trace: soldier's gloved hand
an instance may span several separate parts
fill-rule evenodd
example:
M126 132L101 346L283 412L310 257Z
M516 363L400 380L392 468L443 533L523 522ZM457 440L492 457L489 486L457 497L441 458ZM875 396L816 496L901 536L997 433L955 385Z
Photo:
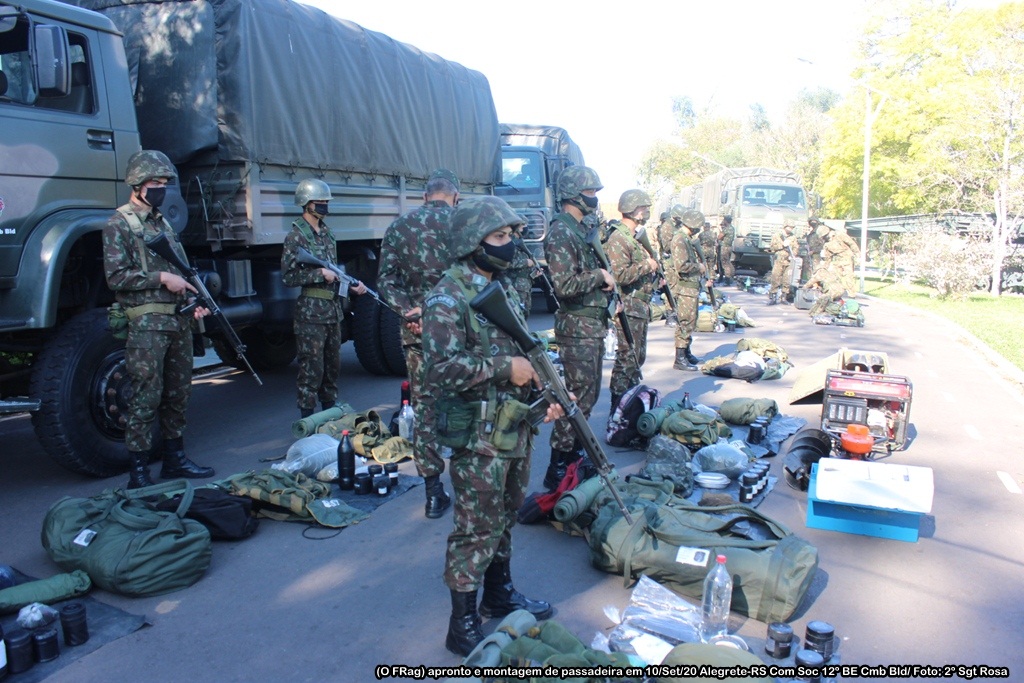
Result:
M189 291L197 294L197 290L182 277L173 273L161 271L159 277L160 284L165 287L171 292L175 294L180 294L185 291Z

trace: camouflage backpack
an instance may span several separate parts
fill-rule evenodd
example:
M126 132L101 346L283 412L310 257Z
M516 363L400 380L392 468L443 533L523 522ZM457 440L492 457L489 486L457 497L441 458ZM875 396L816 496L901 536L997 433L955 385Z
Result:
M761 338L752 337L739 340L736 347L738 352L749 350L759 355L766 360L773 359L783 362L788 361L788 354L783 347L771 341Z

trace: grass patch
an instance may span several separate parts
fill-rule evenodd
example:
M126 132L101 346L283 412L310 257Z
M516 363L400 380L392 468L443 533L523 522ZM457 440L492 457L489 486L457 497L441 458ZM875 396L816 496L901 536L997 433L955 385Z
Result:
M1024 297L1008 295L994 297L986 293L975 293L965 300L943 300L934 296L935 290L926 286L915 284L904 285L874 278L865 278L865 293L879 298L904 304L931 312L951 320L976 336L992 349L1018 368L1024 371L1024 341L1021 336L1024 319Z

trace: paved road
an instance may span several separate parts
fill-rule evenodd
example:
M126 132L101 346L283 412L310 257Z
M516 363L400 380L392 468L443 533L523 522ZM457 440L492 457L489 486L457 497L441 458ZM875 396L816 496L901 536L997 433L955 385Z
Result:
M1018 385L1005 381L1000 370L971 350L955 327L920 313L870 300L864 329L813 326L805 314L788 306L765 307L762 297L730 291L760 325L756 333L782 344L801 367L844 346L888 352L892 370L914 381L912 444L889 461L934 468L935 502L919 543L906 543L805 528L806 496L780 483L761 508L819 547L821 592L792 624L799 635L809 620L833 622L842 641L843 664L998 665L1011 667L1011 680L1024 680L1024 608L1022 522L1024 471L1019 455L1024 437L1024 399ZM200 582L187 590L149 599L129 599L97 591L96 598L147 618L151 626L114 642L51 676L51 681L372 681L375 664L454 665L459 661L442 647L450 604L440 577L450 519L425 520L421 488L381 507L369 519L327 540L307 540L298 525L265 521L250 540L215 545L212 567ZM208 377L196 382L186 442L194 457L226 474L261 467L260 458L282 454L291 443L289 426L294 414L294 367L264 376L266 386L258 390L244 374ZM47 576L57 571L39 545L39 531L46 509L62 495L89 495L122 480L87 480L60 469L41 452L25 417L0 421L4 453L0 462L0 560L34 576ZM592 569L585 543L542 525L516 528L513 569L519 589L555 603L556 619L586 640L611 627L603 608L625 606L630 596L621 579ZM714 406L731 397L775 397L784 413L817 422L821 406L787 404L793 374L774 382L751 384L672 370L671 330L656 322L652 327L645 380L673 399L688 391L692 398ZM399 379L370 377L361 370L348 348L344 357L342 398L360 409L374 407L389 416L399 397ZM695 341L695 352L707 356L729 352L740 335L704 334ZM764 637L765 624L733 615L732 628L747 636ZM538 490L547 458L547 429L543 430L531 480ZM613 461L627 473L640 466L642 452L609 452ZM591 423L596 432L603 429L608 403L606 362L604 389ZM551 326L551 316L535 314L534 327ZM772 463L772 474L781 475L781 462Z

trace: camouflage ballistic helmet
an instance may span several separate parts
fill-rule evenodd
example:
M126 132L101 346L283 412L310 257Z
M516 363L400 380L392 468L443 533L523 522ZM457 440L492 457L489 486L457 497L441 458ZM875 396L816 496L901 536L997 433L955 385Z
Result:
M461 190L460 185L460 181L455 173L445 168L440 168L433 171L428 178L428 186L432 181L439 180L444 180L450 183L458 193Z
M133 154L127 161L126 176L126 183L132 187L137 187L154 178L161 178L174 179L178 177L176 169L167 156L162 152L155 150L142 150Z
M330 201L332 197L329 187L323 180L312 178L308 178L299 182L295 191L295 204L300 207L305 207L310 201Z
M703 213L695 209L688 209L681 215L681 223L692 230L700 229L705 221L705 217Z
M603 186L596 171L586 166L570 166L561 172L558 179L558 201L570 200L580 196L584 190L601 190Z
M651 199L647 193L638 189L632 189L624 192L620 197L618 204L618 211L624 215L629 214L641 207L650 207L652 203Z
M795 222L791 219L786 219L783 224L783 229L787 228L791 230L795 229Z
M523 218L517 213L501 198L494 196L481 196L460 201L452 215L452 256L457 259L467 257L474 253L484 239L491 233L506 226L520 226L524 224Z
M681 220L686 211L686 207L681 204L675 204L670 207L668 214L669 218L676 220Z

